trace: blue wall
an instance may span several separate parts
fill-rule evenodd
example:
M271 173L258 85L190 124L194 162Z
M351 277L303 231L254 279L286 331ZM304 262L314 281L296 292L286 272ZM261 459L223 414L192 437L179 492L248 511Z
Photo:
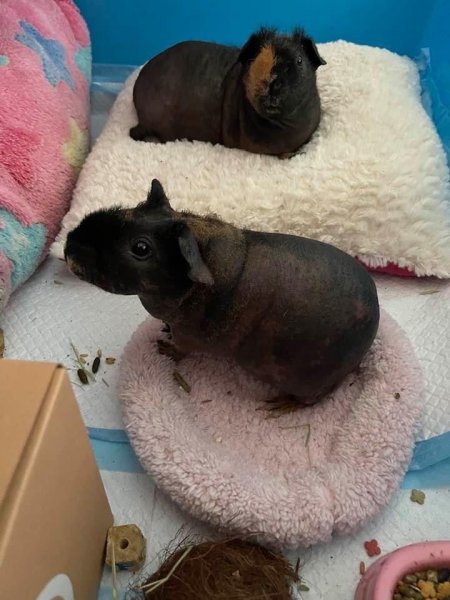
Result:
M428 61L427 70L422 76L422 82L425 93L429 96L428 100L431 107L432 116L445 147L450 161L450 0L438 0L423 35L420 46L426 51L425 55Z
M272 25L287 30L297 24L302 26L320 42L340 39L385 47L416 59L424 48L420 62L424 103L433 118L450 158L450 0L226 0L101 0L75 0L86 20L91 31L94 64L134 65L143 64L152 56L178 41L189 39L199 39L241 45L252 31L262 25ZM108 71L106 78L125 78L117 68ZM97 73L106 71L97 68Z
M173 43L187 39L200 39L241 45L251 32L262 24L288 29L297 24L303 26L319 41L327 41L341 38L359 43L384 46L402 54L415 56L436 2L450 3L446 0L281 0L276 1L260 0L128 0L75 0L89 25L93 42L93 57L95 63L140 64Z

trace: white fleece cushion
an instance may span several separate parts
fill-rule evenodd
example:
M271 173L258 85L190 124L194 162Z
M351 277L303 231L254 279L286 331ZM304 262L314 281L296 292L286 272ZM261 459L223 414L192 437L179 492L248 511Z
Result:
M443 147L432 123L421 104L419 78L415 63L386 50L357 45L340 41L320 45L319 50L328 64L317 71L323 110L321 125L311 141L295 158L286 161L204 143L182 141L164 144L137 143L129 138L129 128L138 123L131 96L136 73L130 77L114 106L108 121L81 173L70 212L66 216L54 250L61 255L66 234L90 211L116 204L131 206L143 200L154 176L161 180L175 208L201 213L212 212L243 227L302 235L334 244L374 268L392 265L408 269L420 276L450 277L450 225L449 174Z

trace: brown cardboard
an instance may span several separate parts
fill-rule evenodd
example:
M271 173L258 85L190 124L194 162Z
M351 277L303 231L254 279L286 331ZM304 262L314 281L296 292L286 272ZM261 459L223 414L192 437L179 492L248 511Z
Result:
M103 564L106 536L113 519L81 415L66 373L62 367L53 364L12 361L2 359L0 366L0 598L23 600L95 600Z

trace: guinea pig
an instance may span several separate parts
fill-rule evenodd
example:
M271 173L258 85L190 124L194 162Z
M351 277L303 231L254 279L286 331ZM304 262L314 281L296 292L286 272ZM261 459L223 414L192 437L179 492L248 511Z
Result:
M276 155L282 158L292 156L309 140L319 124L321 112L319 95L316 82L316 69L324 63L313 40L297 28L291 35L280 35L273 29L263 29L252 35L242 49L213 43L189 41L180 43L166 50L149 61L141 70L134 85L133 97L139 123L129 131L133 140L166 142L181 139L204 141L263 154Z
M91 213L68 235L65 250L67 266L80 278L112 293L137 295L148 312L168 324L172 335L174 355L183 356L192 352L203 352L235 361L255 377L270 384L277 390L280 402L315 403L358 367L375 338L379 322L379 308L376 287L369 273L352 257L332 246L315 240L290 235L243 230L211 216L205 217L173 210L159 181L154 179L147 200L133 209L114 208Z

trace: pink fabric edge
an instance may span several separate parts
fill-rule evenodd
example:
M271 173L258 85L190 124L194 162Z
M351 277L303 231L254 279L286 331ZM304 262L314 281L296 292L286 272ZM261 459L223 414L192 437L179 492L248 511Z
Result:
M371 267L367 265L363 260L357 259L369 272L389 275L404 278L418 278L417 274L411 269L399 267L399 266L392 262L387 262L386 266L375 267Z

